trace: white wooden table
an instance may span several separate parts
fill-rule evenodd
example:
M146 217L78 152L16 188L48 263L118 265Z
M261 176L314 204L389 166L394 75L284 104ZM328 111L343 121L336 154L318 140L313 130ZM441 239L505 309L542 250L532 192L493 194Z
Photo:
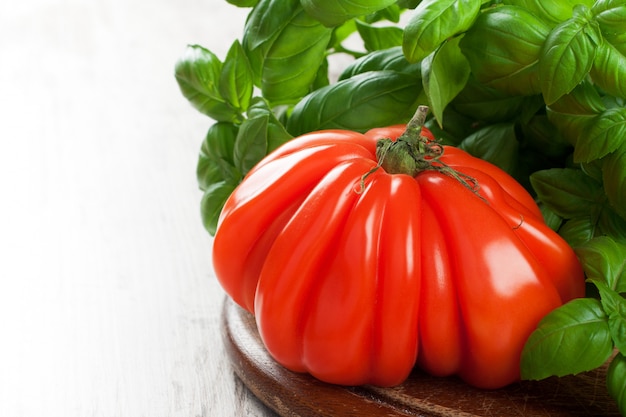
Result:
M219 327L220 311L224 294L213 275L210 260L211 238L202 230L195 173L196 156L210 120L196 112L181 95L173 75L174 65L188 43L202 44L223 58L232 40L241 36L245 12L221 0L24 0L0 5L0 417L273 416L235 377L224 353Z

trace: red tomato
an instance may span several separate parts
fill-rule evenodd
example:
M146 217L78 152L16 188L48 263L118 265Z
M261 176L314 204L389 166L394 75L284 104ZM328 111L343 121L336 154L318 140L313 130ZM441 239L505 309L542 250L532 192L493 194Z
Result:
M519 379L520 353L526 340L544 314L574 298L584 296L584 274L572 249L546 225L532 197L505 172L458 149L445 146L441 162L476 181L480 188L476 193L451 176L428 169L414 176L377 171L376 142L383 137L397 138L405 126L396 126L363 133L335 130L315 132L291 140L264 159L247 176L224 205L214 242L213 261L217 278L234 301L255 315L260 334L269 353L280 363L295 372L307 372L324 381L335 384L392 386L403 382L416 364L433 375L458 375L473 386L496 389Z

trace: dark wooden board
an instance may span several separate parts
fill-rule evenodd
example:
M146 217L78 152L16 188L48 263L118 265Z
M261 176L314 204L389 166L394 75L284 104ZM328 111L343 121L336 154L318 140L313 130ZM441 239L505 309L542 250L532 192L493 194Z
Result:
M258 334L253 316L226 298L222 314L222 332L226 350L236 374L257 397L282 417L305 416L435 416L442 417L479 416L490 417L513 416L536 417L609 416L620 416L614 402L608 395L605 386L606 368L574 376L536 381L523 381L499 390L488 391L472 388L456 378L435 378L417 370L402 385L391 388L379 388L371 386L353 387L343 387L324 383L304 374L293 373L278 365L267 353Z

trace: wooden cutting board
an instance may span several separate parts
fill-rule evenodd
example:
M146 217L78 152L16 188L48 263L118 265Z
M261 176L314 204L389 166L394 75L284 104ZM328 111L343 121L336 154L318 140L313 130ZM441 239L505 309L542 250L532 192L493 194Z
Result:
M491 417L514 416L537 417L606 416L620 416L614 401L608 396L605 383L606 368L574 376L536 381L523 381L500 390L488 391L472 388L455 378L435 378L416 369L404 384L391 388L380 388L371 386L347 387L333 385L321 382L305 374L298 374L287 370L274 362L265 349L259 336L253 316L227 298L224 303L222 315L222 333L227 352L236 373L246 386L263 402L283 417L342 416L416 416L463 417L478 416Z

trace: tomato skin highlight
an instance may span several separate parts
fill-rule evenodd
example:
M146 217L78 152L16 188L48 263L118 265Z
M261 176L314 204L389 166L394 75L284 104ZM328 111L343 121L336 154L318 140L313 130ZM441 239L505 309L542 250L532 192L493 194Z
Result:
M479 195L449 175L430 170L415 175L389 174L377 165L376 142L385 136L394 140L404 132L404 126L394 126L361 133L337 130L314 132L291 140L256 165L228 199L221 214L213 246L213 266L220 283L233 300L255 315L261 338L272 357L292 371L305 372L333 384L394 386L405 380L415 365L436 376L457 375L478 388L498 388L519 380L519 360L524 343L543 315L571 299L584 296L584 273L572 249L543 222L540 211L529 194L505 172L458 149L445 146L440 161L477 181Z

